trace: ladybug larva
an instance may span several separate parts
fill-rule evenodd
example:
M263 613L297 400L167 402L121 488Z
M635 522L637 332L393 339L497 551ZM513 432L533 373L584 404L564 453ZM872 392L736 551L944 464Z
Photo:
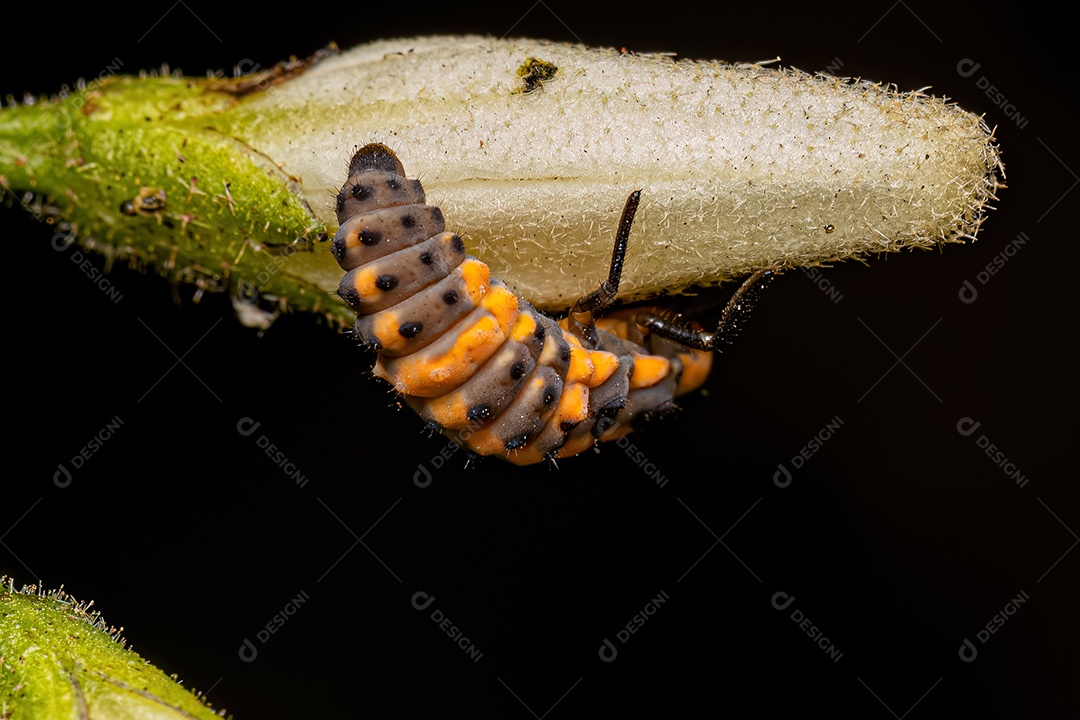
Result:
M520 466L575 455L601 442L628 434L635 421L661 415L674 408L673 399L700 386L711 368L711 351L730 338L774 273L767 269L750 276L728 304L715 334L694 329L642 310L600 317L615 301L640 191L629 194L617 233L607 280L595 291L579 299L561 324L544 315L492 277L486 264L467 254L461 236L447 230L440 208L427 204L420 180L405 178L402 164L392 150L381 144L368 144L354 153L336 203L338 226L331 253L346 272L337 292L357 313L354 335L379 353L373 374L387 381L425 421L477 455L498 455Z

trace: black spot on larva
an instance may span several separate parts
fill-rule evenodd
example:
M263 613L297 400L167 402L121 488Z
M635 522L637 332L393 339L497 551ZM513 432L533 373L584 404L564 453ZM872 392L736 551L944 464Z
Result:
M418 194L423 193L422 183L417 179L412 180L413 191Z
M598 411L598 416L603 417L613 418L625 407L626 398L625 396L614 399Z
M382 291L389 291L394 289L398 284L398 277L391 275L379 275L375 281L375 286Z
M418 335L423 330L423 324L419 322L406 322L401 324L398 331L401 336L407 339L410 339Z
M434 257L430 251L424 251L420 256L420 260L422 264L426 265L430 265L434 262Z
M520 436L507 440L504 444L504 446L507 451L511 451L519 448L525 445L528 439L527 435L520 435Z
M491 416L492 408L490 404L484 403L471 406L467 412L467 420L471 422L478 422L486 420Z
M541 89L545 83L555 77L558 70L558 66L550 62L529 56L517 70L517 75L523 79L524 86L516 90L517 93L531 93Z
M525 375L526 369L524 363L516 362L510 367L510 378L517 381Z
M534 336L537 340L541 342L545 339L546 335L546 330L543 324L538 323L535 331L534 332Z
M569 362L571 355L571 349L568 344L564 344L560 349L559 354L561 362Z
M378 244L382 239L382 233L378 231L365 228L359 234L360 242L366 246L373 246Z
M580 421L565 420L560 422L560 430L564 433L568 433L580 424Z
M345 195L344 190L340 190L338 194L336 200L336 212L341 213L344 208L344 204L346 199Z
M363 201L370 197L371 193L371 188L367 186L358 183L358 184L353 185L350 192L355 199Z
M598 438L608 431L614 423L613 418L599 417L596 422L593 429L593 435Z
M393 191L398 192L402 191L402 186L400 182L395 178L389 178L386 183L387 187Z
M332 254L339 262L343 260L345 253L345 239L342 237L337 237L332 241L331 250Z
M400 221L402 226L406 228L410 228L415 227L416 221L413 215L408 214L401 217Z
M451 239L452 247L456 253L465 253L465 246L463 241L460 236L455 234Z
M343 300L352 307L356 308L361 304L361 300L357 292L353 287L343 291L339 287L338 294Z
M459 297L458 293L454 290L447 290L442 297L445 304L450 305L457 304Z
M626 402L625 396L613 400L597 412L597 419L592 431L594 437L598 438L606 432L615 423L615 418L624 407Z
M558 397L558 394L553 387L546 388L543 396L542 401L545 406L549 406L555 402Z
M436 207L431 208L431 214L433 221L437 224L444 222L444 217L442 213L440 208Z

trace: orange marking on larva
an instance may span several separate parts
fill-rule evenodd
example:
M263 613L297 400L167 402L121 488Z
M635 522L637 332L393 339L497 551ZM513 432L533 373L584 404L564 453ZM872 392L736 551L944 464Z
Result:
M480 305L486 308L498 319L503 335L507 334L512 324L518 315L519 302L517 296L502 286L492 286Z
M459 396L451 392L445 396L435 399L430 406L433 419L443 427L449 429L462 429L468 426L469 422L467 418L468 404Z
M468 440L468 446L474 452L480 455L485 456L497 454L503 452L503 442L487 427L482 427L469 435Z
M605 331L622 339L627 339L627 323L626 319L618 317L605 317L596 320L596 326L600 329Z
M480 261L470 257L457 268L462 274L474 303L479 304L481 300L488 293L490 282L490 270L488 265Z
M375 271L371 269L364 269L356 272L354 276L354 288L361 301L366 301L379 296L384 292L376 286L377 275Z
M651 387L666 378L670 372L670 361L666 358L654 355L645 355L634 353L634 368L630 380L629 386L631 390Z
M375 337L383 348L392 351L399 350L408 341L397 332L402 322L396 313L391 310L384 310L376 315L374 331Z
M575 456L587 450L595 444L595 440L591 434L586 434L579 437L570 439L556 454L556 458L563 458Z
M568 386L564 385L563 393L557 404L556 410L549 422L566 423L575 425L586 420L588 416L588 410L589 389L584 383L575 383Z
M373 371L375 375L389 381L399 393L421 397L435 397L445 394L465 382L499 348L506 338L505 331L499 319L482 304L462 321L447 331L451 338L456 338L449 349L439 354L431 351L441 345L440 341L416 353L396 358L380 357Z
M357 225L345 235L345 240L344 247L346 251L354 249L360 245L360 233L364 226Z
M525 313L521 313L516 320L510 332L510 338L516 341L522 342L536 331L537 325L536 319L533 315Z
M589 383L593 376L595 368L592 362L590 352L581 347L580 343L574 336L567 336L571 343L571 351L570 362L565 381L568 383L574 382L579 383Z
M507 455L506 460L515 465L520 466L525 466L539 463L544 461L545 457L534 448L529 445L512 451Z
M679 379L674 395L679 396L692 391L703 385L711 369L714 355L710 352L696 351L689 351L684 353L680 351L678 355L683 364L683 371Z
M617 357L611 353L603 351L589 351L590 359L594 367L594 371L591 379L588 383L590 387L596 387L607 381L618 368L619 364Z
M607 442L613 440L626 436L633 432L633 427L629 425L616 425L601 436L601 441Z

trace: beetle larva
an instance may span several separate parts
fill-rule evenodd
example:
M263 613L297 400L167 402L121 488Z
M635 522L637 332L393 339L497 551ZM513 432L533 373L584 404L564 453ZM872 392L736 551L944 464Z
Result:
M441 209L427 204L421 181L405 178L402 164L390 148L376 143L359 148L350 162L348 178L337 194L336 211L340 226L331 249L345 273L338 294L358 313L354 334L379 354L374 373L390 383L434 430L443 432L478 455L500 455L518 465L576 455L600 441L622 438L635 422L674 409L674 397L700 387L711 366L711 356L693 349L712 350L738 326L772 273L755 273L730 302L716 334L697 331L645 311L599 323L599 315L613 305L618 294L631 228L640 200L640 190L629 195L618 230L606 281L595 291L577 300L561 327L492 277L486 264L467 254L461 236L447 231Z

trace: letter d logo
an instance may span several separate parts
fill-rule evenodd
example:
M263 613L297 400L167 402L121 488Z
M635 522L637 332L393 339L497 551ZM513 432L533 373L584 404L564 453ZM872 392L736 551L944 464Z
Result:
M237 653L243 662L253 662L256 658L258 654L258 650L255 646L249 639L245 638Z
M774 483L777 487L784 488L788 487L791 484L792 476L783 463L778 464L778 469L774 474Z
M57 487L64 488L68 487L72 481L72 476L70 472L62 462L58 466L58 470L54 473L53 482Z
M970 281L965 279L959 293L959 299L966 304L971 304L977 299L978 293L976 288Z
M963 58L957 63L956 70L959 75L966 78L972 76L982 65L969 58Z
M978 422L969 417L962 417L957 424L957 432L963 436L970 436L981 426L981 422Z
M431 483L433 476L423 463L418 466L418 470L414 474L413 481L416 486L422 488L428 487Z
M249 417L243 417L238 422L236 427L239 434L243 436L251 436L262 424Z
M790 606L794 601L794 597L783 591L779 591L772 596L771 602L773 607L778 610L784 610Z
M432 604L435 598L427 593L422 591L419 591L413 595L411 601L413 607L417 610L424 610Z

